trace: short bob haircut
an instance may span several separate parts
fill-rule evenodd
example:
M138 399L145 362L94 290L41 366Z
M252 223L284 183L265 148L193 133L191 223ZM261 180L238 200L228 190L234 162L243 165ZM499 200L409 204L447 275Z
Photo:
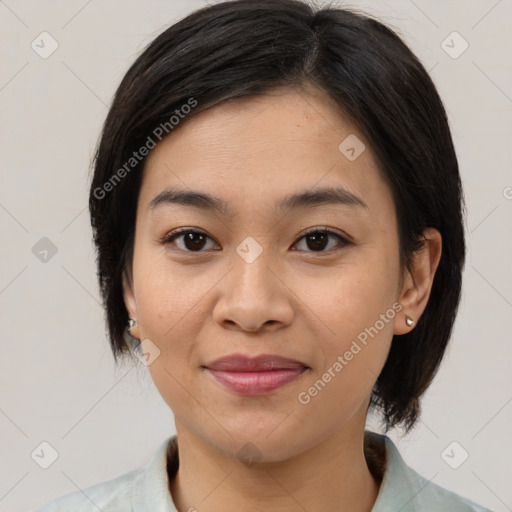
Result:
M429 385L438 369L451 334L460 298L462 272L465 256L464 225L464 201L457 160L445 110L433 83L424 67L395 32L370 16L330 5L321 9L299 0L235 0L214 4L197 10L168 28L151 42L126 73L114 97L95 153L89 203L94 240L96 246L99 284L105 310L107 329L115 361L131 352L125 333L128 315L123 298L122 275L131 268L137 203L145 159L136 151L161 139L162 127L172 136L173 122L188 122L198 113L233 98L252 98L281 86L304 92L312 86L328 95L339 107L340 111L368 140L376 156L381 173L391 188L397 214L401 268L409 268L414 252L422 248L422 231L429 227L437 228L443 239L442 254L425 311L411 332L393 338L389 355L373 389L370 406L381 412L386 431L399 425L411 429L420 414L420 398Z

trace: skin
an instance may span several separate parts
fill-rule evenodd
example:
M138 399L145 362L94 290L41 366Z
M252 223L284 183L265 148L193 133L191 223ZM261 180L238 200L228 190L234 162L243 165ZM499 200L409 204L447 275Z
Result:
M364 428L371 390L385 362L393 334L403 334L414 328L406 325L405 314L417 321L425 308L441 252L441 237L435 229L427 229L424 248L416 255L410 272L400 268L397 222L391 191L382 178L369 144L322 92L311 89L300 92L280 88L261 97L227 101L182 123L148 155L138 202L133 264L124 282L124 300L130 316L140 322L131 335L155 344L161 354L147 367L159 392L174 413L179 445L180 467L169 486L178 511L259 510L301 511L306 510L371 511L380 487L370 473L364 454ZM300 361L310 368L296 379L265 395L247 396L231 391L211 377L202 365L235 352L249 355L274 354ZM366 328L372 326L394 304L401 304L402 308L307 405L299 402L298 394L308 390ZM286 212L274 210L274 204L285 195L329 186L343 187L364 201L367 207L343 204L317 205ZM182 204L167 204L148 210L150 201L168 186L210 194L224 200L232 210L232 217ZM202 243L186 244L184 236L162 245L163 236L181 227L194 228L208 235ZM355 134L367 147L355 161L349 161L337 147L350 134ZM246 262L235 250L250 235L263 250L253 263ZM347 245L331 234L321 246L303 235L308 228L328 229L352 241ZM238 451L249 442L256 447L259 462L247 465Z

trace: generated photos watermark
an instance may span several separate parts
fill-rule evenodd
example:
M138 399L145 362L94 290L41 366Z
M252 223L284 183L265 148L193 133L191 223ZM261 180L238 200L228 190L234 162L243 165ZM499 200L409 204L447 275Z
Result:
M396 314L404 308L399 302L395 302L385 313L381 314L378 320L371 326L366 328L357 335L356 339L352 340L350 347L342 355L338 355L336 359L316 382L305 391L300 392L297 397L299 403L306 405L324 389L328 383L340 373L354 358L358 354L368 345L369 337L372 339L391 321L395 318Z
M192 97L179 108L175 110L173 115L170 116L168 121L163 122L158 125L147 138L143 145L137 151L133 151L132 155L101 187L97 187L93 190L93 194L96 199L100 200L106 197L107 193L111 192L117 184L121 182L149 153L153 149L155 148L158 142L162 141L165 136L172 132L180 123L192 110L198 104L197 100Z

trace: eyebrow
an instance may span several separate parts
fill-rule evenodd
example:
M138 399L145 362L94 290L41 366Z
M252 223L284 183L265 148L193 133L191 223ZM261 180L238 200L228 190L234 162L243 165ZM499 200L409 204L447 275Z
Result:
M319 206L324 205L343 205L360 207L369 210L365 202L359 197L342 187L329 187L309 190L287 196L278 201L275 206L276 210L282 213L302 208ZM187 206L191 206L198 209L215 212L227 216L233 216L232 210L226 202L219 198L201 192L172 189L166 189L153 198L148 205L147 210L150 211L162 206L170 204L178 204Z

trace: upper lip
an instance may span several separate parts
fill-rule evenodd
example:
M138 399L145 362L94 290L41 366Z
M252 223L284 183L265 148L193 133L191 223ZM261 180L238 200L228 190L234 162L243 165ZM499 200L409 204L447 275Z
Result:
M203 366L209 369L217 371L230 371L247 372L268 371L284 369L298 369L307 368L306 365L296 360L290 359L275 355L267 354L263 354L255 357L251 357L240 354L234 354L220 358Z

